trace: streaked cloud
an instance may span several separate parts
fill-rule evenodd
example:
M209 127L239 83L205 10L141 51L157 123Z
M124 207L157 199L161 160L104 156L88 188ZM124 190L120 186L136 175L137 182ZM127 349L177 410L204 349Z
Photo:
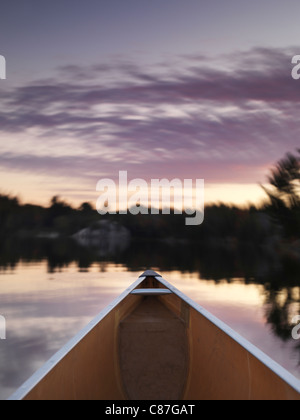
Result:
M300 125L297 120L300 104L298 84L291 77L291 50L257 48L249 51L214 58L206 56L179 56L172 62L166 62L146 68L140 66L128 59L117 59L113 62L96 64L92 66L65 66L57 69L57 74L50 79L42 80L1 93L2 97L0 108L0 168L12 168L21 172L54 173L67 178L79 173L82 180L104 175L115 177L120 169L126 169L135 176L153 177L159 172L160 176L177 177L204 177L208 183L223 182L251 183L262 182L267 168L287 151L295 149L299 143Z

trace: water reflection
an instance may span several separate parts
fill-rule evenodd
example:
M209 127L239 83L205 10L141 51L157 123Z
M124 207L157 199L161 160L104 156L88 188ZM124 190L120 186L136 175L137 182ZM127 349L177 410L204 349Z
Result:
M204 302L205 292L212 295L206 300L208 310L215 309L214 313L225 321L239 317L244 326L248 323L248 338L266 335L265 326L259 327L262 318L273 335L268 338L270 347L278 346L278 340L287 346L287 352L292 352L293 366L289 369L300 378L300 371L295 366L294 360L300 367L300 343L291 340L292 318L300 312L300 286L299 282L300 262L296 258L278 257L250 246L234 247L227 244L220 246L189 242L176 244L150 241L132 241L125 247L107 248L110 252L99 252L97 246L91 247L83 246L71 239L49 240L40 238L21 240L2 240L0 247L0 312L8 319L8 341L0 341L0 398L5 398L84 325L136 278L137 274L150 267L164 273L172 282L172 276L179 279L176 287L188 289L188 284L184 285L183 278L194 278L190 288L193 298L197 286L199 293L198 302ZM251 313L250 308L250 293L254 294ZM224 301L217 310L216 298ZM9 282L7 274L14 274ZM259 311L259 320L253 321ZM256 303L261 298L261 303Z
M101 272L105 272L107 264L111 263L126 266L128 271L139 272L151 267L165 272L178 270L183 273L199 273L199 279L213 281L217 284L225 279L229 284L234 279L243 279L245 284L260 284L264 286L264 290L266 310L266 320L271 326L274 333L283 340L289 339L293 325L291 321L293 316L300 313L300 283L299 279L300 261L294 258L278 258L278 254L264 253L253 246L245 245L237 249L226 244L220 247L188 243L172 245L161 242L143 241L126 242L126 247L113 247L113 251L105 253L102 246L100 254L97 246L91 247L83 246L71 239L50 240L32 239L25 242L8 240L2 241L0 248L0 270L13 270L20 261L30 262L47 260L48 266L48 273L58 272L74 263L78 266L80 272L88 272L91 266L98 262L101 268ZM106 249L112 251L112 246Z
M33 263L19 263L12 275L3 273L0 277L0 311L5 317L7 321L7 340L0 340L0 399L5 399L27 379L59 349L64 345L97 314L135 280L135 275L130 274L124 269L116 267L112 270L107 266L104 274L99 273L98 266L91 267L88 277L79 272L76 266L71 263L67 269L60 269L54 275L47 273L47 262Z

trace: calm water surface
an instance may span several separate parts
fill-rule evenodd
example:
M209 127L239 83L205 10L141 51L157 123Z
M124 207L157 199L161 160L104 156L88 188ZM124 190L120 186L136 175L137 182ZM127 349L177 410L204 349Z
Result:
M131 271L121 264L95 263L86 270L79 270L76 263L50 273L47 261L33 263L18 263L13 270L0 271L0 314L6 318L7 326L6 340L0 340L0 399L6 399L59 349L107 305L137 279L140 273ZM259 284L245 284L245 280L238 278L216 282L199 278L199 273L185 274L179 271L161 272L162 276L270 356L294 375L300 379L299 350L300 343L280 334L282 312L277 314L274 301L266 291L266 287ZM299 304L290 303L284 315L291 318L299 312ZM294 302L282 291L276 294L275 305L281 302ZM299 294L299 288L290 288L288 294ZM279 317L278 323L275 316Z

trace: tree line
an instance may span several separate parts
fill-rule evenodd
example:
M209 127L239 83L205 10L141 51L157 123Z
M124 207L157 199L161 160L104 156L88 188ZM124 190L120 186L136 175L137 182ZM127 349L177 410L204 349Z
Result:
M175 243L179 241L204 241L209 244L233 246L237 243L263 244L268 245L278 237L289 240L300 239L300 150L295 154L288 154L273 167L270 173L268 187L263 187L266 193L266 201L259 206L252 205L247 208L218 204L207 206L205 210L205 221L201 226L185 227L185 215L178 215L173 212L169 215L126 215L114 215L100 216L89 202L82 203L78 209L58 197L53 197L48 207L29 204L21 204L18 198L0 194L0 234L2 238L9 237L29 237L56 232L60 236L69 237L84 228L96 226L100 220L106 220L123 225L130 231L133 238L168 240Z

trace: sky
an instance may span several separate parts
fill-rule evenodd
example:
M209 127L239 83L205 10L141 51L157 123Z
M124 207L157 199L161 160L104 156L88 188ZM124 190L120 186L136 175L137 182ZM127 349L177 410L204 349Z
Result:
M0 54L6 58L7 80L0 80L0 192L19 196L25 202L48 204L52 196L57 195L76 205L84 201L97 202L96 184L102 178L118 179L119 171L128 171L128 179L204 179L206 202L223 202L239 204L257 202L266 196L259 184L266 184L270 168L288 152L294 152L299 146L300 81L291 79L292 57L300 53L298 16L300 11L300 1L288 0L218 1L184 0L63 0L50 2L43 0L2 0L0 7Z

